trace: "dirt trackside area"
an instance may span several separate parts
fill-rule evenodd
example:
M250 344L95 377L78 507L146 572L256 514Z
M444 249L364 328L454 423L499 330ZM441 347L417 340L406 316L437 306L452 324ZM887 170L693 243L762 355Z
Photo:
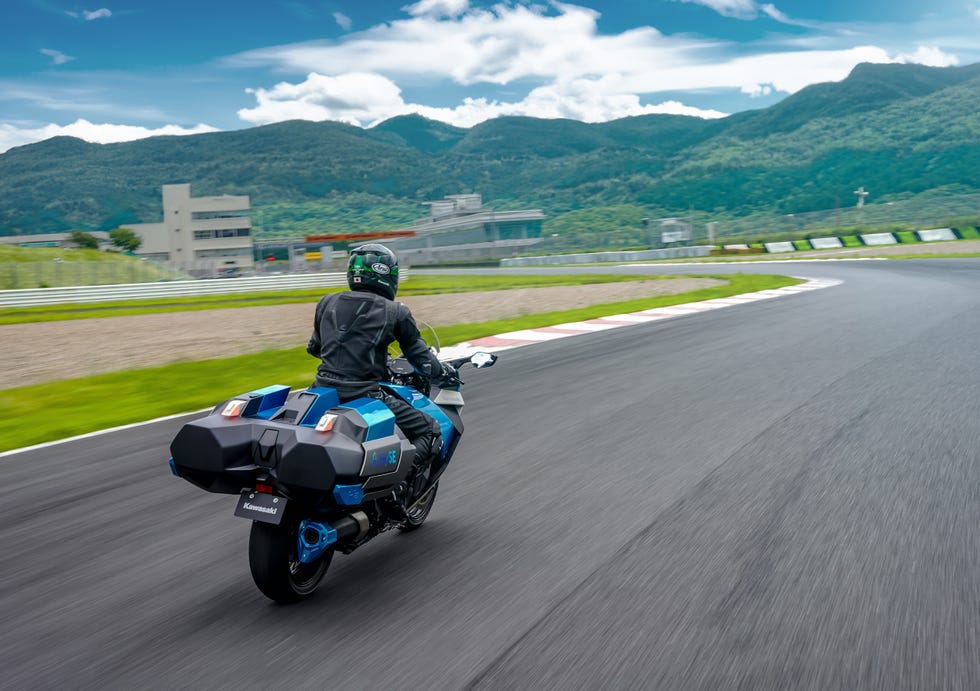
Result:
M252 352L305 345L311 333L315 303L159 314L0 326L0 366L4 375L0 388L11 388L55 380L178 362L218 358ZM574 286L565 286L408 297L404 299L419 321L442 324L471 323L647 297L675 294L724 284L721 280L701 278L672 279Z

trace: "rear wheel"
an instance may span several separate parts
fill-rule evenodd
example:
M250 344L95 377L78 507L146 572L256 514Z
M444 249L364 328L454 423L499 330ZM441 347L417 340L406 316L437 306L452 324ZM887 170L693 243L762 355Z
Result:
M254 521L251 528L249 544L249 563L254 582L263 594L280 604L289 604L308 598L314 593L329 565L334 551L332 547L327 549L320 558L310 563L300 563L297 553L298 523L292 521L285 525L276 525Z
M399 528L403 532L409 532L420 528L423 524L430 512L438 489L438 481L406 512L406 519L404 524Z

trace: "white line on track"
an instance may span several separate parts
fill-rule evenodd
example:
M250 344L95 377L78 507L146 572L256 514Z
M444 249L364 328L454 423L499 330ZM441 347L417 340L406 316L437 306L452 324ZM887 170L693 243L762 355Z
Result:
M92 432L63 439L38 444L17 449L0 452L0 458L21 453L63 444L120 431L139 427L182 417L189 415L210 411L214 407L209 407L196 411L191 411L162 417L151 420L129 424Z

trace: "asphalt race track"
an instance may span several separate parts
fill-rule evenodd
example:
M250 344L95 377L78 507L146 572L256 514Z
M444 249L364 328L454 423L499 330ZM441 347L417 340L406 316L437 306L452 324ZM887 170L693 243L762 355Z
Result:
M337 556L316 598L296 606L276 607L254 588L247 565L248 523L232 515L236 498L207 494L170 475L168 444L181 422L171 421L0 458L0 688L19 689L979 689L980 673L980 259L758 265L747 270L845 280L839 287L507 351L494 368L466 375L466 433L423 531L384 536L348 557ZM679 267L676 272L718 273L725 269Z

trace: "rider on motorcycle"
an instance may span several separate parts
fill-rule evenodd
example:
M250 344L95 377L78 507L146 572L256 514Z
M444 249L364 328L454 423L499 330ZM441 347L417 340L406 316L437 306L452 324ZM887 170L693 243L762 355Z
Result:
M443 446L440 428L433 418L380 388L379 382L387 379L388 345L397 340L404 355L417 370L434 380L454 378L456 372L451 366L440 363L423 339L408 306L394 301L399 279L399 267L396 255L384 245L371 243L353 249L348 262L347 277L350 291L325 295L317 304L313 332L307 346L307 352L321 359L313 385L337 389L341 403L363 397L379 398L394 414L396 423L416 448L417 466L426 467Z

